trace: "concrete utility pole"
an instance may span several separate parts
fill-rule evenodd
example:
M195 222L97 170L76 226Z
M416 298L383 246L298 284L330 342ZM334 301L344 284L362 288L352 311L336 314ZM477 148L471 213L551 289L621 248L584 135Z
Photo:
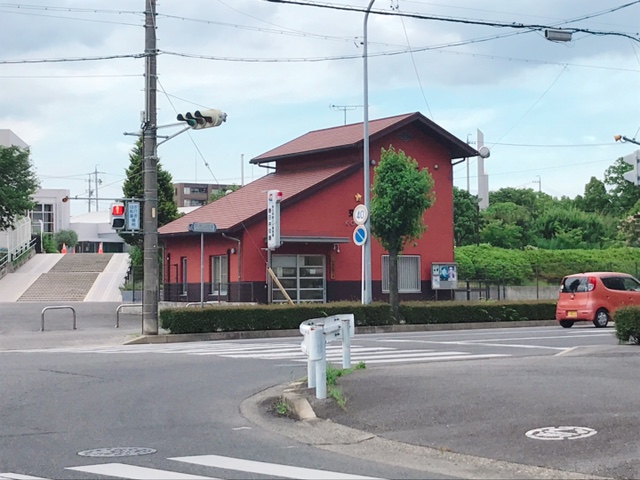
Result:
M143 322L142 333L146 335L158 335L159 271L157 209L158 202L157 193L157 115L156 96L157 92L156 35L156 0L145 0L145 56L146 60L145 77L145 91L146 95L145 110L145 120L142 127L143 135L143 166L144 188L144 221L143 225L144 241L143 264L144 269L143 288Z
M98 172L97 167L99 165L96 165L94 170L95 180L94 178L95 186L95 190L96 208L96 212L99 211L99 186L102 182L102 180L98 178L98 173L105 173L103 172Z

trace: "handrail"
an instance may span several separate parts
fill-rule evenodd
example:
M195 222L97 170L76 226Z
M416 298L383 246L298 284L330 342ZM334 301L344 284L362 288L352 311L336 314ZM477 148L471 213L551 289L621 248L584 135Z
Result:
M45 321L44 322L44 317L45 311L53 309L71 309L73 313L73 330L77 330L76 313L75 309L71 306L48 306L43 309L41 313L41 327L40 332L44 331Z
M119 328L119 318L120 310L124 307L130 307L137 306L141 307L144 305L140 303L139 304L135 303L133 304L122 304L117 307L116 312L116 323L115 328Z

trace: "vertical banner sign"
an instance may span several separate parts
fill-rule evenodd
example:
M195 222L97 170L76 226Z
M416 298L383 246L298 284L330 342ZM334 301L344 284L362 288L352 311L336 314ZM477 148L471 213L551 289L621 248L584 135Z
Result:
M267 243L268 249L273 250L280 246L280 203L282 199L282 192L278 190L269 190L267 193Z
M127 228L125 229L132 231L136 231L140 230L140 203L133 201L129 201L126 203L127 207L127 215L126 213Z

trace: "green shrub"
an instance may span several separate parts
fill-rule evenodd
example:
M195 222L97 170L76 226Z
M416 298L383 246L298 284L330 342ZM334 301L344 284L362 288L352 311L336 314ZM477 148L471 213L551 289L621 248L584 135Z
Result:
M615 323L616 336L620 343L625 343L630 341L637 344L640 343L640 306L629 306L618 309L614 314L613 319Z
M392 319L389 305L385 303L374 303L367 305L354 302L336 302L327 304L281 305L231 306L184 307L160 310L160 319L162 328L174 334L244 331L285 330L297 330L303 321L344 313L353 313L356 326L387 326L400 323ZM487 301L485 302L408 302L400 304L402 323L418 325L423 324L444 324L476 322L550 320L555 318L555 301Z

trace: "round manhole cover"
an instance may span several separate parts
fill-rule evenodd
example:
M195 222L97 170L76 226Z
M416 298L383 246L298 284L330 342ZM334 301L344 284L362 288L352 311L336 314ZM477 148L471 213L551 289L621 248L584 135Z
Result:
M142 447L109 447L107 448L99 448L78 452L78 455L89 457L118 457L135 456L151 454L158 452L155 449Z
M546 427L533 429L524 434L529 438L541 440L570 440L586 438L596 434L597 430L587 427L565 426L560 426L556 427Z

